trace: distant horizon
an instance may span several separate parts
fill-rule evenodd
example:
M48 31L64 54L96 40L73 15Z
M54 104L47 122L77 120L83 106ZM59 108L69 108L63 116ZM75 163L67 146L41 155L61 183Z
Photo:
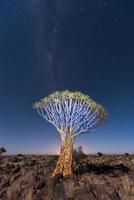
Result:
M19 154L23 156L23 155L26 156L24 155L29 156L35 156L33 155L37 156L35 155L39 156L37 155L42 156L44 155L45 156L49 155L47 156L51 156L60 155L60 152L59 154L55 154L43 153L45 154L41 153L40 154L34 153L29 153L31 154L25 153L15 153L11 154L5 153L1 155L4 156L12 156L19 155ZM134 152L132 153L127 152L119 153L106 153L99 151L101 152L98 152L94 153L96 152L92 153L83 153L86 155L97 155L97 153L102 153L104 155L124 155L126 153L130 154L128 155L133 155L134 153Z

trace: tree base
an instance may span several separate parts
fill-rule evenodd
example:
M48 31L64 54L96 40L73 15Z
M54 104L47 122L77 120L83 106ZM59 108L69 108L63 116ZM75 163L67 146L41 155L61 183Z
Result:
M62 174L64 178L65 177L69 176L67 177L69 177L73 175L73 147L74 139L73 139L69 137L62 140L61 150L60 151L60 156L57 163L56 167L52 175L52 177L54 177L59 174Z

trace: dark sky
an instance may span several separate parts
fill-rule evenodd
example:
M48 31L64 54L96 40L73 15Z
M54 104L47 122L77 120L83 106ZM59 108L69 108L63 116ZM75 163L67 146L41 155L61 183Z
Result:
M32 104L41 98L56 90L78 90L89 95L99 103L103 104L109 114L109 118L107 123L97 129L94 133L90 133L80 136L76 140L76 146L82 145L85 152L102 152L113 153L134 152L134 1L118 0L38 0L2 0L0 3L0 146L5 146L9 153L56 153L59 151L60 139L54 127L39 116L37 112L32 109Z

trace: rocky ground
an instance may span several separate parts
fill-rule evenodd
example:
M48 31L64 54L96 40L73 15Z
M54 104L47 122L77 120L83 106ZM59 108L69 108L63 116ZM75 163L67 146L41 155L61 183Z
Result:
M15 156L6 156L0 158L0 200L134 200L134 155L100 155L102 156L94 155L82 156L78 159L76 158L74 163L75 169L74 176L71 178L64 178L60 175L54 178L55 179L51 178L51 175L56 163L58 156L42 156L32 155L28 156L24 155L19 155Z

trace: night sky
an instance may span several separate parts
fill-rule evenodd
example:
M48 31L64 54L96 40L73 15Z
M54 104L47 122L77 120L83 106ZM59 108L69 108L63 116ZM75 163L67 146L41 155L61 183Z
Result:
M94 132L77 137L75 145L82 145L84 152L89 153L101 152L108 153L115 153L134 152L134 1L120 0L40 0L2 0L0 3L0 146L6 147L9 154L20 153L45 153L58 153L60 146L60 138L55 128L38 115L37 111L32 108L33 103L43 97L57 90L78 90L89 95L97 102L103 104L109 115L107 123L100 127Z

